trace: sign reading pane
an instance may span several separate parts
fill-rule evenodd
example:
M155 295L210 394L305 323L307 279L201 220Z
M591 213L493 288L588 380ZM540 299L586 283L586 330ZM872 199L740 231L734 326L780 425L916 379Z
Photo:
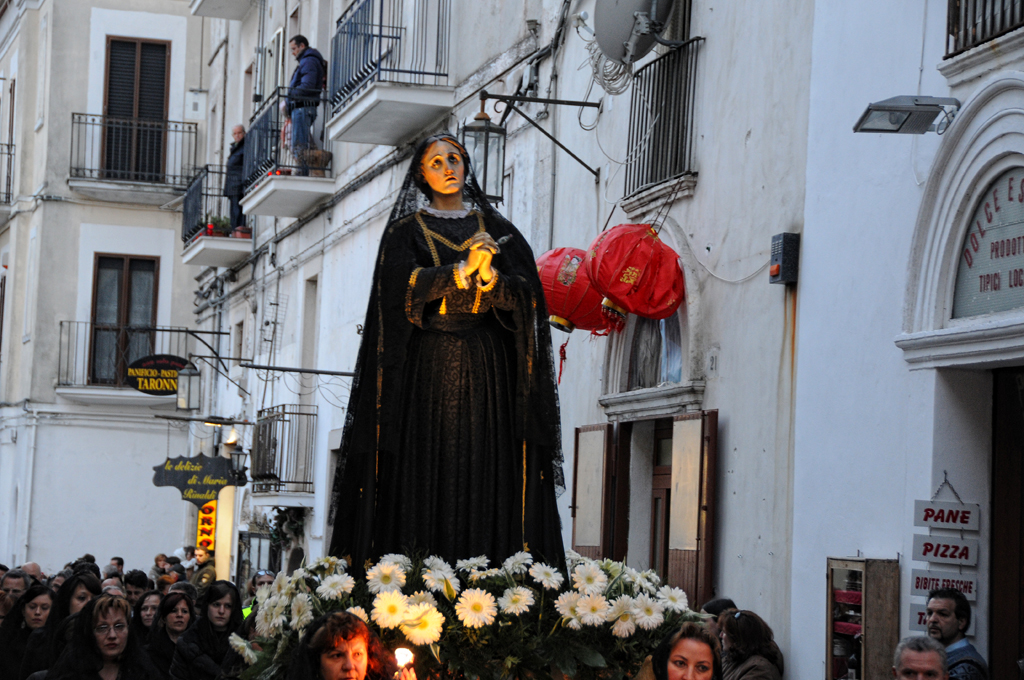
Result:
M1024 168L1018 167L1005 172L986 188L974 209L959 255L952 316L956 318L974 316L1024 307Z

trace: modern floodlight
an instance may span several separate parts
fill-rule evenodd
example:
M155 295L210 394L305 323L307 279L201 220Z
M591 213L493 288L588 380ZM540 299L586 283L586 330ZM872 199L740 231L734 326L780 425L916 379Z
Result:
M853 132L899 133L906 134L923 134L928 131L934 130L943 132L960 106L959 99L923 96L897 96L869 105L853 128ZM940 131L934 123L939 114L944 114L948 117L946 123ZM952 107L952 111L946 111L946 107Z

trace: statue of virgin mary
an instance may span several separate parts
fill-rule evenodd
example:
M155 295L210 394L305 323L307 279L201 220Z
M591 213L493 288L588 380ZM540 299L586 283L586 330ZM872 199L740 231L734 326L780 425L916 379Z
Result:
M523 235L489 204L473 176L466 150L450 134L427 138L418 146L380 242L331 500L331 555L349 556L355 570L387 553L424 552L450 561L485 555L495 563L525 548L537 559L562 565L564 554L555 493L564 490L558 406L547 312L532 250Z

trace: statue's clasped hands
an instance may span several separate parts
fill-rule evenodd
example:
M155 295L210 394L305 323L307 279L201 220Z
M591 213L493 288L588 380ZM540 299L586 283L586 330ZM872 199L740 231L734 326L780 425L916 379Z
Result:
M497 242L486 232L482 232L475 235L469 244L469 254L466 260L461 264L461 273L465 278L479 272L480 279L485 283L490 282L494 275L492 267L492 260L493 256L500 253L500 248Z

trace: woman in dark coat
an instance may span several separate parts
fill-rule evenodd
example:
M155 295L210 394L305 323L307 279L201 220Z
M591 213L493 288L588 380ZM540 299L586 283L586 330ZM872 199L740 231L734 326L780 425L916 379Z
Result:
M99 680L103 677L115 677L119 680L147 680L158 677L158 673L134 637L129 632L130 605L126 599L118 595L102 594L89 602L76 616L71 638L60 657L45 677L49 680Z
M196 617L191 599L184 593L179 591L170 593L161 601L157 617L152 626L148 643L145 648L151 659L164 680L168 678L174 655L177 640L195 621Z
M211 585L199 602L199 617L196 623L178 638L169 673L172 680L215 680L221 674L221 666L230 648L228 641L229 636L238 629L242 621L241 595L231 582L220 580Z
M564 488L557 402L547 313L533 253L524 236L490 206L472 175L466 151L450 134L424 139L414 154L406 179L381 240L348 409L331 509L334 530L330 554L350 556L355 569L385 553L421 549L451 561L483 554L498 562L528 546L535 556L560 565L564 557L555 491Z
M753 611L730 609L720 613L718 623L720 628L723 645L723 668L725 680L780 680L783 676L783 661L781 653L773 640L773 632L766 622Z
M149 634L155 621L162 597L157 590L148 590L141 595L134 605L130 627L141 645L145 645L148 641Z
M72 629L68 624L68 618L82 609L94 597L101 593L100 581L89 572L78 572L67 578L56 593L53 609L44 627L33 632L28 640L19 676L23 680L35 672L49 669L55 662L66 644Z
M233 142L230 148L229 155L225 169L223 194L230 200L230 226L233 228L245 226L245 218L240 203L244 186L244 156L245 130L242 125L237 125L232 129Z
M13 608L4 618L0 628L0 680L20 680L21 665L27 648L28 639L35 630L44 627L53 605L53 593L45 586L37 583L31 586L18 598Z

